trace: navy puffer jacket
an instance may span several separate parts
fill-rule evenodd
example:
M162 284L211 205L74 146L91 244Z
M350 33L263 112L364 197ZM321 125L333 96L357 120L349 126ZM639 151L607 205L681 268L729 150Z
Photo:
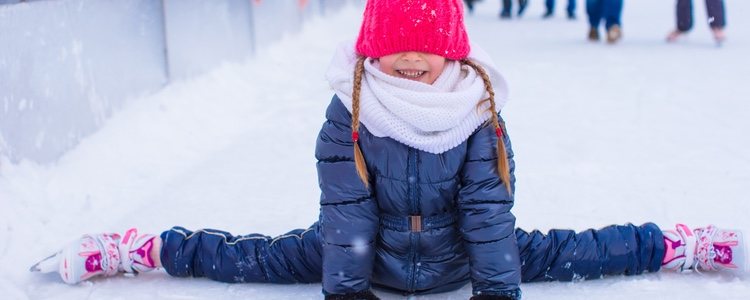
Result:
M321 190L320 231L323 253L323 290L329 294L345 294L369 289L371 284L412 293L431 293L456 289L471 279L475 293L490 294L508 294L517 293L521 278L519 252L514 232L515 218L511 211L513 200L497 173L496 136L492 126L484 126L457 147L440 154L432 154L411 148L392 139L375 137L362 125L360 131L360 143L370 177L370 188L366 187L357 175L353 158L353 144L351 136L351 115L335 95L326 113L327 120L320 132L316 149L317 165ZM514 166L510 141L505 134L504 138L512 174ZM511 188L516 179L511 175Z

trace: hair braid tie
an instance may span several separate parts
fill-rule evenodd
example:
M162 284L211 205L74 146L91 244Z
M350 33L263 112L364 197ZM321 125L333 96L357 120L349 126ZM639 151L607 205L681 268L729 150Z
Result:
M498 138L502 138L503 134L503 131L501 127L498 127L494 130L496 131L496 135Z

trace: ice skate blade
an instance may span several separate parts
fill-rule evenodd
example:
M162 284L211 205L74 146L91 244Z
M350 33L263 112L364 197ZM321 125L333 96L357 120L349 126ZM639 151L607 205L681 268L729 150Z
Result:
M29 272L35 272L46 273L57 272L59 268L59 261L63 251L60 251L38 262L29 268Z

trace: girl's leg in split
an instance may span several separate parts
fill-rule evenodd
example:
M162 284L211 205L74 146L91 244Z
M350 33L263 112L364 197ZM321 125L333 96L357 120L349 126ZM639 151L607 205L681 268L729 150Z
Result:
M276 238L255 234L240 236L233 236L229 233L217 230L204 229L193 232L180 227L175 227L157 236L150 234L141 234L133 227L122 234L112 233L86 234L68 244L59 252L37 263L29 269L33 272L58 272L65 283L74 284L99 276L113 276L119 273L138 273L147 272L162 266L172 276L184 276L205 277L224 282L261 282L276 283L321 282L322 262L321 248L318 236L318 223L306 230L298 229Z
M538 231L528 233L520 229L515 230L522 263L522 282L547 281L570 281L599 278L605 275L634 275L643 273L644 271L655 272L659 270L664 256L665 250L663 234L659 227L652 223L647 223L640 226L635 226L631 224L621 226L614 225L597 230L591 229L578 233L571 230L551 230L546 235Z
M303 283L321 282L322 266L322 258L318 232L318 222L306 230L298 229L275 238L257 234L235 236L223 231L207 229L192 231L177 226L160 234L163 245L160 252L161 265L172 276L184 277L188 276L199 277L207 277L214 280L225 282Z

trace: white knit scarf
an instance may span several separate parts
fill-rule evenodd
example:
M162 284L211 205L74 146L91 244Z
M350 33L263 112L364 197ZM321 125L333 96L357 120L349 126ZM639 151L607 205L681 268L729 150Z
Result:
M380 71L377 60L368 59L365 64L360 100L360 120L372 134L378 137L388 137L414 148L431 153L438 154L445 152L461 144L492 115L487 110L489 103L477 108L478 103L487 96L483 80L470 66L462 66L458 61L448 61L442 73L432 85L416 81L394 77ZM330 84L349 111L352 112L353 73L357 59L353 43L347 43L340 46L327 72L326 76ZM475 45L471 45L472 51L469 58L482 66L489 75L495 92L496 109L500 110L507 100L507 84L494 66L486 53Z

